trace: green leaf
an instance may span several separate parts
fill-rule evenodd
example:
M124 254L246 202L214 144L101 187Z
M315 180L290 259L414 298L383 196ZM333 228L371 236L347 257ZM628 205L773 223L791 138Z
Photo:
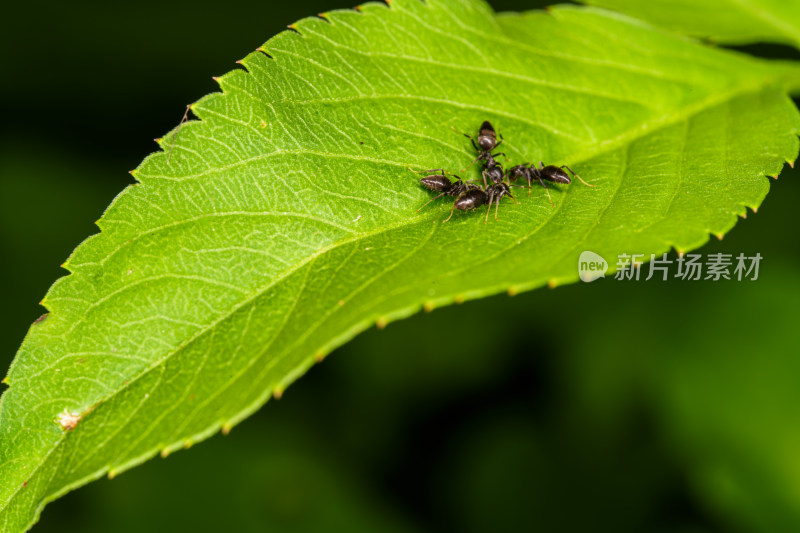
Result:
M744 44L764 41L790 44L800 48L800 2L777 0L650 0L644 2L637 0L579 0L584 3L608 8L620 11L669 29L697 37L705 37L717 42L731 44Z
M497 16L479 1L405 0L303 20L242 61L244 67L219 78L223 93L209 95L191 108L199 118L161 140L162 152L150 155L134 174L140 183L121 193L98 224L103 231L82 243L65 264L72 274L57 281L44 300L50 316L32 326L5 381L10 385L0 404L0 524L10 532L30 526L46 502L105 473L112 476L161 452L163 456L235 425L284 389L319 359L366 328L451 302L575 281L580 251L593 250L613 264L618 253L660 254L673 247L686 251L728 231L748 207L757 208L769 189L769 179L798 154L798 114L784 87L797 77L796 69L707 48L624 17L588 7ZM475 157L469 141L449 128L472 131L486 118L502 130L511 162L540 161L569 165L594 186L552 187L554 208L539 188L518 195L521 206L504 200L497 220L484 225L484 213L458 213L445 225L451 202L439 201L415 213L431 196L407 167L461 169ZM464 177L478 178L475 166Z

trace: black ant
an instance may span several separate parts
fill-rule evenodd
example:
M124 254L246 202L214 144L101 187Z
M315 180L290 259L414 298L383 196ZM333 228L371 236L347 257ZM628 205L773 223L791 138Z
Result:
M420 171L416 171L409 169L416 173L425 172L438 172L442 173L427 176L420 179L420 183L427 188L440 194L436 196L427 202L416 211L417 212L433 201L445 195L456 197L454 204L449 217L442 222L448 222L453 214L455 209L466 211L474 209L482 205L487 202L487 197L486 192L478 186L470 183L465 183L460 177L453 175L457 180L452 182L445 174L444 169L436 169Z
M585 185L591 187L596 187L586 182L575 173L571 168L566 165L560 167L553 165L544 166L540 160L538 168L529 163L526 163L513 167L508 171L509 181L518 179L523 176L527 181L529 186L529 197L534 179L538 180L545 190L552 206L554 205L550 194L543 180L564 184L570 184L571 180L567 173L563 170L565 169Z
M501 152L493 155L492 151L496 149L503 141L502 135L500 135L500 141L497 140L497 135L495 130L489 121L484 121L480 127L477 144L474 138L467 134L459 131L451 126L451 129L469 138L474 148L479 154L477 158L470 163L471 164L461 171L465 171L475 163L481 160L486 161L486 172L499 166L502 173L502 167L493 159L501 155L507 158L506 154Z
M484 171L483 175L488 206L485 221L487 224L489 212L493 202L496 206L495 219L496 221L499 208L500 199L504 196L509 196L515 203L519 205L511 193L510 186L504 181L507 174L502 171L502 167L498 165ZM492 185L486 185L486 180L487 174L492 182Z
M463 170L467 170L472 164L482 160L486 162L482 175L488 208L485 223L488 222L488 216L491 205L495 203L496 207L495 220L497 220L497 215L500 199L504 196L508 196L517 203L510 191L510 186L504 182L506 175L501 164L494 159L501 155L507 158L505 153L492 153L503 141L502 134L498 142L496 131L489 121L484 121L480 127L477 141L472 137L451 127L455 131L469 138L475 150L479 152L478 157ZM488 185L487 179L493 183Z

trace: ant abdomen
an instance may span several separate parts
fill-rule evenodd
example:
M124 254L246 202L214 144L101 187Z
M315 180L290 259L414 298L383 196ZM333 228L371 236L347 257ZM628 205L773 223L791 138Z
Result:
M489 121L484 121L480 128L478 138L478 145L482 151L491 151L497 146L497 138L495 130Z
M452 186L450 179L443 175L434 175L421 178L420 183L427 188L434 191L440 192L444 192L448 191Z
M471 189L466 192L457 199L454 205L456 209L466 211L474 209L486 203L487 197L484 191L479 188Z

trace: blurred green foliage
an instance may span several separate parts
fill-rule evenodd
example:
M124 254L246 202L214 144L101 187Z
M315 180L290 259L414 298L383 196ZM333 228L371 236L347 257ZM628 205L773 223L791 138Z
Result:
M800 529L800 420L800 360L797 356L800 248L790 232L800 223L798 175L785 171L758 212L742 222L720 242L711 242L700 251L763 255L758 282L616 281L610 279L510 297L502 296L438 310L365 333L336 352L271 404L231 432L163 460L151 461L111 481L98 481L48 506L36 531L234 530L239 531L480 531L541 529L548 531L790 531ZM130 180L126 173L156 146L147 141L176 125L186 104L217 88L210 78L296 19L341 6L316 1L276 4L233 0L224 4L138 2L117 8L99 4L16 4L0 47L5 82L0 87L4 111L0 135L0 276L2 287L0 366L8 366L30 323L44 311L36 303L62 271L58 266L80 241L97 230L91 223ZM534 2L494 2L498 10L533 8Z

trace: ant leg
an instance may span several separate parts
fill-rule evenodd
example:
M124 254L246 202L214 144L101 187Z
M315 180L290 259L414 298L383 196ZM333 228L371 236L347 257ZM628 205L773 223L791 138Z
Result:
M554 207L554 202L553 204L552 198L549 192L549 191L541 177L537 176L537 178L539 182L544 188L547 194L552 207Z
M501 156L501 155L505 157L508 162L509 160L508 156L504 153L500 152L501 153L493 154L492 153L492 157L496 157ZM495 147L496 149L496 146Z
M483 172L482 170L482 176L484 185L484 189L486 189L488 187L486 178L487 172L485 169Z
M496 207L495 218L496 222L498 219L499 202L500 198L499 197L496 203Z
M512 199L516 205L520 205L520 203L509 193L511 192L509 192L505 194Z
M479 155L476 159L471 162L468 166L463 169L461 169L461 172L465 172L467 170L478 161L482 159L484 157L481 155Z
M425 204L415 211L416 214L418 212L430 203L439 198L447 194L445 193L441 193L427 202Z
M467 134L458 130L452 126L450 126L451 129L456 132L470 139L472 144L476 151L481 151L476 144L474 140L474 138Z
M449 217L442 222L445 223L451 219L453 215L455 208L455 201L452 208L451 207L451 212Z
M566 169L573 174L573 176L579 180L585 185L591 187L596 187L596 185L589 184L586 182L569 167L566 165L564 165L559 168Z

